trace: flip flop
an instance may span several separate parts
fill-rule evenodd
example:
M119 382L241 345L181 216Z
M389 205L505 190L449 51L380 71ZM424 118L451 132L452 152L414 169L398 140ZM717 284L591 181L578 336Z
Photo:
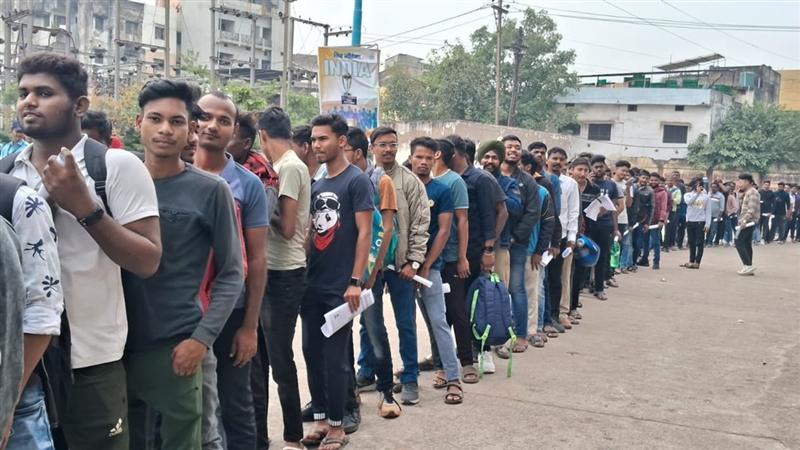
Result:
M326 437L321 441L320 445L324 445L339 444L339 448L336 450L340 450L344 448L349 442L349 437L345 436L345 437L341 439L337 438L332 438Z
M501 359L505 359L506 360L510 358L510 354L509 350L504 344L500 346L493 347L495 352Z
M441 389L447 387L448 383L444 375L445 375L444 371L439 370L434 372L433 383L433 387L436 389Z
M320 445L325 440L327 436L327 432L320 430L313 430L308 434L315 435L319 437L318 439L312 439L304 438L300 441L303 446L308 447L316 447Z
M535 348L544 348L545 344L544 340L540 337L536 335L533 335L528 337L528 343Z
M528 346L528 344L527 340L523 340L519 339L515 342L515 344L512 348L512 352L515 353L523 353L527 350Z
M462 368L462 378L465 383L470 384L474 384L478 383L480 379L477 370L473 365L469 365L471 366L466 366ZM475 378L468 378L466 377L471 376Z

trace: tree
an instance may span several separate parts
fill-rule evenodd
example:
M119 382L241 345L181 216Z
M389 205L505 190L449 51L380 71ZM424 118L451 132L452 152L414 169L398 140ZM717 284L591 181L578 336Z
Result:
M280 82L274 81L259 83L252 89L244 82L236 80L226 84L223 89L232 99L242 111L261 111L270 105L277 105L280 101L280 93L281 89ZM319 101L315 96L304 91L289 90L286 112L289 116L293 124L307 123L315 116L319 114Z
M143 151L140 134L135 128L135 117L139 113L138 100L138 94L141 86L132 85L120 87L119 101L115 101L112 96L104 95L100 95L96 92L90 94L91 109L104 111L113 125L113 133L121 139L125 149L130 150Z
M205 92L210 88L210 82L211 72L208 66L204 65L199 62L199 52L189 50L185 53L181 55L180 62L181 78L199 85Z
M787 111L777 105L754 104L756 105L737 105L723 121L719 129L714 132L709 140L706 135L699 136L697 140L688 146L688 160L691 165L706 170L708 174L715 169L722 170L739 170L758 173L764 175L773 166L800 166L800 117L797 112Z
M394 66L386 71L381 93L381 119L386 121L405 120L427 120L433 117L429 107L430 102L428 88L426 82L398 66Z

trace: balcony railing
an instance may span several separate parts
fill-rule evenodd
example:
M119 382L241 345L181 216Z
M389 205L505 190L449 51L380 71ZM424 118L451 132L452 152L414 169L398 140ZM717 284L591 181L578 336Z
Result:
M238 43L240 39L240 35L238 33L227 31L220 31L220 38L223 40L234 42Z

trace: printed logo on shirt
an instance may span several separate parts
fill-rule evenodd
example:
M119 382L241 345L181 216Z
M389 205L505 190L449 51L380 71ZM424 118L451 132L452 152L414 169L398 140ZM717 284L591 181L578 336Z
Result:
M435 203L433 199L429 199L428 201L430 209L431 208L433 207Z
M322 192L314 199L313 206L314 215L313 213L312 225L315 233L314 240L314 246L319 250L324 250L330 243L333 239L336 229L340 226L339 213L340 204L337 195L331 192Z

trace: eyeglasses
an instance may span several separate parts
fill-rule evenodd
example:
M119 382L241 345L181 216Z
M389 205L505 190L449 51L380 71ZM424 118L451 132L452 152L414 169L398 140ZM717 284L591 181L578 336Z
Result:
M385 149L389 148L395 151L398 147L398 143L390 143L380 142L382 143L373 144L377 147L381 149Z

